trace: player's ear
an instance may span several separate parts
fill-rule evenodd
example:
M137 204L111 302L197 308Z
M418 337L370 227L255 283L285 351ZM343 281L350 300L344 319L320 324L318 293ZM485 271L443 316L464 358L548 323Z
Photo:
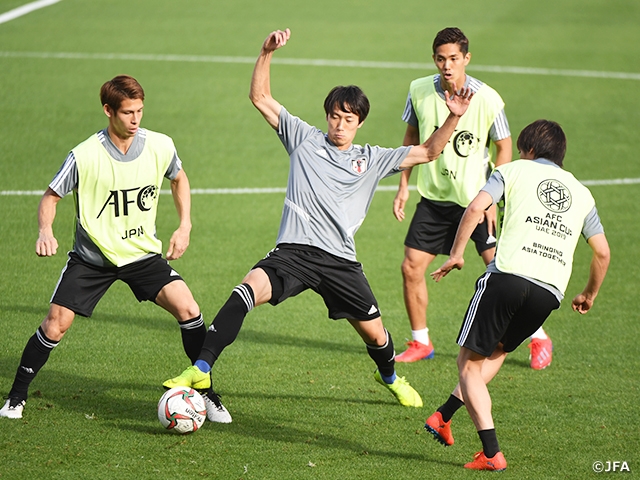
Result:
M105 114L108 118L111 118L113 114L113 113L109 105L108 104L104 104L106 105L103 105L103 110Z
M467 52L467 53L464 58L464 62L465 66L469 64L472 55L471 52Z

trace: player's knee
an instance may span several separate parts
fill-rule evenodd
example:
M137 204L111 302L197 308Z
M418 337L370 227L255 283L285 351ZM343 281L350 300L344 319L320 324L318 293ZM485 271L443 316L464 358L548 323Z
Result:
M198 304L194 301L193 301L186 304L180 308L179 313L179 317L178 321L183 322L195 318L199 316L201 312Z
M43 322L41 326L42 331L47 338L48 339L57 342L61 340L64 335L66 331L59 328L59 326L51 323L47 323Z
M71 320L61 315L50 312L41 324L41 329L47 338L53 341L60 341L71 325L73 318Z
M464 347L462 347L457 357L457 364L459 373L461 377L470 373L479 372L481 371L482 363L486 358L475 352Z
M409 258L405 258L401 265L401 269L403 277L406 281L415 282L419 282L424 280L425 269L420 265L414 261Z

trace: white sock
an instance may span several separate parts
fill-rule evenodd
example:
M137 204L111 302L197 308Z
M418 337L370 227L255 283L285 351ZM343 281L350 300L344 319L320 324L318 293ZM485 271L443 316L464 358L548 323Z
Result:
M423 329L417 330L412 330L412 337L414 341L417 341L425 345L429 345L429 337L428 333L429 331L428 327Z
M548 338L548 337L541 326L537 331L532 334L531 339L539 339L544 340Z

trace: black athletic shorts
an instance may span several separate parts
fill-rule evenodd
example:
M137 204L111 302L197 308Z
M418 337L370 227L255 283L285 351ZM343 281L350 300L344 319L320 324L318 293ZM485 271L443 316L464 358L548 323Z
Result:
M280 244L252 268L262 268L269 276L272 287L272 297L269 303L275 305L308 289L315 291L322 297L327 308L329 318L338 319L372 320L380 317L378 305L360 263L338 257L316 247L296 244Z
M503 348L507 353L515 350L522 342L533 334L544 322L553 310L559 308L560 304L555 295L548 290L524 278L510 274L485 272L476 282L476 291L469 304L457 341L458 345L463 346L481 355L488 357L493 353L499 343L503 343Z
M63 306L82 316L90 317L95 307L111 285L117 280L121 280L129 286L139 302L146 301L155 301L158 294L164 286L176 280L183 280L180 276L160 254L120 267L99 267L83 262L76 253L70 251L67 263L62 272L51 299L51 303Z
M405 246L436 255L440 254L449 255L454 241L457 230L465 208L455 204L449 205L431 201L425 198L421 197L409 227L405 241ZM471 237L479 254L496 246L495 238L490 239L487 222L485 221L477 225Z

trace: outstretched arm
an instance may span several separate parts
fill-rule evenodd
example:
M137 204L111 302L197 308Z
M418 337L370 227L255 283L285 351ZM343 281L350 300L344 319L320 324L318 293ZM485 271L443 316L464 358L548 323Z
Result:
M493 204L493 199L490 194L484 191L480 191L465 211L460 222L453 245L451 250L449 259L438 269L431 273L431 277L437 282L446 275L453 269L461 269L464 265L464 251L469 240L473 232L484 216L484 211Z
M52 226L56 215L56 207L61 198L51 188L47 188L40 202L38 210L38 218L39 234L35 248L37 256L51 256L56 254L58 246L58 242L54 235Z
M171 182L171 191L180 221L179 227L173 234L170 240L166 256L167 260L174 260L180 258L186 250L189 244L190 240L191 223L190 216L191 201L190 196L190 184L187 176L184 170L180 170L177 175Z
M423 144L413 147L400 165L401 168L409 168L422 163L427 163L438 158L444 149L450 138L454 132L460 118L466 111L473 96L473 93L470 88L463 88L458 91L454 82L453 87L456 94L452 96L445 90L445 97L450 113L445 121Z
M282 107L271 95L270 84L270 65L273 52L286 44L290 36L290 29L283 30L285 31L278 30L270 33L263 43L260 54L255 65L252 77L249 97L255 107L261 112L265 119L274 129L278 129L280 111Z
M593 251L588 282L583 291L574 298L572 302L572 306L573 310L583 314L587 313L591 308L605 277L610 261L610 250L605 235L602 233L593 236L588 239L588 243Z

